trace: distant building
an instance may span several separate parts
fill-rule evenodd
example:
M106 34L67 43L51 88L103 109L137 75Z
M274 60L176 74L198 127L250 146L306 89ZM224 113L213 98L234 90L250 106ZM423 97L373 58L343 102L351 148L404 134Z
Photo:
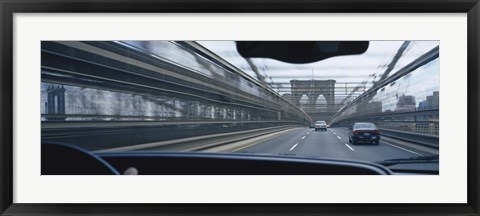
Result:
M419 101L419 105L417 109L418 110L425 110L426 102L427 101L421 101L420 103Z
M418 110L439 109L439 93L440 92L436 91L432 93L434 94L433 95L427 96L425 101L422 101L419 103Z
M415 98L413 95L403 95L399 97L397 102L395 111L413 111L416 109L416 105Z
M438 114L433 114L435 115L421 115L416 117L417 122L418 121L425 121L423 122L418 122L414 124L414 131L418 133L437 135L439 134L439 118ZM439 93L440 92L436 91L432 93L434 94L433 95L427 96L425 101L422 101L419 103L418 110L423 110L438 109L439 107Z
M432 96L427 96L426 105L426 109L435 109L439 108L439 93L438 91L434 91Z

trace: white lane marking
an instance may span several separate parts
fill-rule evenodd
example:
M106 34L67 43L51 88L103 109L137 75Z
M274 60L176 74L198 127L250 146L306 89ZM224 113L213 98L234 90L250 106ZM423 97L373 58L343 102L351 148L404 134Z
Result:
M345 144L350 150L355 151L354 149L347 144L345 142Z
M300 139L304 139L306 137L304 136Z
M383 143L389 145L393 147L395 147L402 150L415 154L420 156L424 156L422 154L406 149L392 144L384 142L385 141L382 141Z
M297 143L292 147L291 147L289 151L291 151L299 144Z
M341 137L337 136L339 140L340 139L341 141Z

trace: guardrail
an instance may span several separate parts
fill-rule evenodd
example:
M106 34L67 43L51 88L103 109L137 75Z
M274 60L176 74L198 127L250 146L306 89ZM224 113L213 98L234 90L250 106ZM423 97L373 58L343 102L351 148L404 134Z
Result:
M42 122L42 141L51 141L67 143L78 146L91 151L130 146L146 143L162 142L166 141L177 140L194 137L209 136L213 136L217 134L232 133L238 132L242 133L254 130L262 130L266 128L293 126L301 126L297 123L288 121L264 121L246 122L220 121L212 122L208 121L168 122L142 121L138 122L132 121L116 121L112 122L104 121L94 121L90 122L80 121L76 122L72 121L64 122Z
M439 136L427 134L423 134L405 131L395 130L384 128L379 128L380 131L382 136L384 136L394 138L400 140L407 141L411 143L417 144L428 147L438 149L439 147ZM336 123L334 127L344 127L351 128L352 124L340 124Z
M240 71L231 69L232 65L227 62L216 63L204 58L208 53L195 53L203 50L188 50L175 44L170 44L172 49L180 54L189 52L189 55L183 55L192 65L177 62L154 55L133 49L115 42L96 41L84 42L47 42L42 42L42 82L48 84L52 83L65 85L66 88L78 87L125 94L155 97L160 96L171 99L176 99L179 104L191 102L199 105L256 114L252 118L267 120L279 120L288 119L306 123L311 122L310 118L304 111L265 86L246 78ZM165 104L159 104L170 109L181 109L175 106L172 108ZM196 63L209 64L204 67L200 67ZM215 71L210 70L208 66L214 67ZM199 67L202 71L197 71ZM53 118L52 120L62 120Z
M439 147L439 137L434 135L422 134L415 133L403 131L394 130L382 128L379 128L383 136L391 137L397 139L406 141L418 144L425 146L434 148L438 149Z
M244 131L233 132L194 137L165 141L161 142L157 142L128 146L116 148L105 149L94 151L95 153L112 152L132 151L141 150L152 150L175 151L197 151L209 149L215 147L232 143L257 137L264 135L281 131L293 128L292 126L280 126L278 127L273 127Z

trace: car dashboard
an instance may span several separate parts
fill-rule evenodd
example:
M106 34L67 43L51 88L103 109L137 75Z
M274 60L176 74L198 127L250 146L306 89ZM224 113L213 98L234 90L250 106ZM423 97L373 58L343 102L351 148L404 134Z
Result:
M127 170L135 169L135 174L144 175L374 175L423 174L414 171L404 170L396 172L378 163L324 158L304 158L295 156L241 153L219 153L142 151L95 153L89 152L77 147L58 143L43 143L42 147L41 168L42 175L117 175L128 174Z

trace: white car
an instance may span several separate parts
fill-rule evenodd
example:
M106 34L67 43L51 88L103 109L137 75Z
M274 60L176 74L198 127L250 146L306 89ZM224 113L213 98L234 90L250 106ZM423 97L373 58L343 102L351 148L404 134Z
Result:
M315 131L322 130L327 131L327 125L325 121L316 121L315 126Z

